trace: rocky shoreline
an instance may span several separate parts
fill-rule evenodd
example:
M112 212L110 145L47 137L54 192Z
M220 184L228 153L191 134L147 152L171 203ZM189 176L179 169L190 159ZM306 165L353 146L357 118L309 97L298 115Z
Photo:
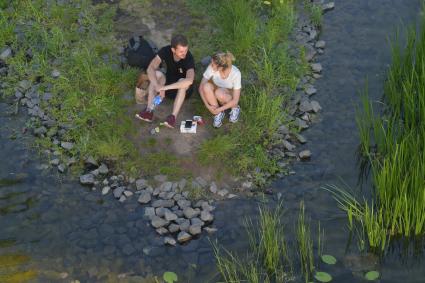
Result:
M177 182L168 181L168 177L164 175L158 175L150 179L141 178L135 179L113 171L104 163L99 163L90 156L84 157L85 173L79 177L81 184L91 187L93 191L99 191L103 195L112 194L119 202L125 202L133 199L144 206L144 216L159 235L163 236L164 244L174 246L178 243L182 244L201 235L203 231L207 233L213 233L217 230L212 226L214 219L214 201L238 197L238 194L251 195L255 188L253 177L249 173L244 180L239 180L240 184L236 189L225 186L218 188L215 182L209 183L200 176L191 181L183 179ZM21 80L16 84L13 103L16 107L15 114L17 114L20 106L26 109L29 119L23 131L29 131L36 137L49 138L53 144L58 146L60 150L46 148L45 153L50 159L49 164L61 173L66 173L70 167L77 163L82 162L74 158L76 149L73 142L65 139L66 132L74 125L59 123L49 116L49 102L52 98L52 85L26 80ZM294 33L296 43L304 47L305 51L305 58L309 63L312 72L302 78L295 94L291 99L289 107L289 119L296 129L303 130L308 128L314 120L316 115L321 109L319 102L311 98L317 91L313 83L321 77L322 67L314 58L323 53L326 43L318 38L320 31L312 25L309 19L300 17ZM292 132L286 125L281 125L275 137L279 142L270 150L270 154L278 158L278 164L283 170L276 177L283 177L288 167L288 158L300 160L309 160L312 154L307 148L297 152L297 145L304 145L307 141L301 134ZM6 63L8 59L14 56L14 51L10 46L6 46L0 50L0 77L8 75L9 70ZM208 192L209 200L192 201L190 197L190 190L203 190ZM334 9L334 2L321 3L323 12ZM55 69L51 73L51 78L60 79L61 73ZM271 179L271 174L266 172L257 172L266 179ZM25 52L29 61L33 57L30 49ZM15 32L18 39L25 36L17 29ZM0 91L8 86L2 82L0 86ZM123 54L115 54L123 59Z

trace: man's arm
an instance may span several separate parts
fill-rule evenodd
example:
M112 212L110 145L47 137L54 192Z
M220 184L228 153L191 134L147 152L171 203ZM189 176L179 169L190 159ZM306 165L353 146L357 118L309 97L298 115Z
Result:
M195 73L193 68L189 69L188 69L186 73L186 78L180 80L176 82L165 86L160 89L164 91L174 89L188 88L193 84L195 76Z
M157 54L152 60L149 65L147 69L147 73L151 84L155 85L155 89L158 85L158 83L156 75L156 70L158 70L161 63L161 59Z

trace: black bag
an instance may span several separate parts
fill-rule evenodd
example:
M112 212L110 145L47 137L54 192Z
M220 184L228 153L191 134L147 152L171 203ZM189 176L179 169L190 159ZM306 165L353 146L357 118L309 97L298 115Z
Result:
M155 57L158 50L154 43L148 41L141 36L133 36L129 41L128 45L124 51L125 56L129 65L133 67L137 67L146 70L148 67L152 59Z

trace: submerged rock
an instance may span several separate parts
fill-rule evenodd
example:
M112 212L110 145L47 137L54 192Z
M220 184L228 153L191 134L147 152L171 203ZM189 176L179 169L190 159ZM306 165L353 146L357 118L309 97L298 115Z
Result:
M178 234L177 239L179 243L183 243L189 241L192 237L191 235L186 232L183 231Z
M88 174L80 176L80 183L84 185L93 185L95 181L95 179L94 175L90 174Z

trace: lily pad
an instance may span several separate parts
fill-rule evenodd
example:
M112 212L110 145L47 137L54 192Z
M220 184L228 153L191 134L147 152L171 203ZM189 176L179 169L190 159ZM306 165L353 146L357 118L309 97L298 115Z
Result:
M376 280L380 277L380 273L377 271L370 271L365 274L365 278L370 281Z
M315 276L314 274L315 279L319 281L320 282L330 282L332 280L332 276L328 273L324 272L316 272Z
M331 255L326 254L321 256L322 261L327 264L332 265L336 264L337 261L335 257Z
M163 274L163 279L168 283L170 283L177 282L178 278L176 273L168 271Z

